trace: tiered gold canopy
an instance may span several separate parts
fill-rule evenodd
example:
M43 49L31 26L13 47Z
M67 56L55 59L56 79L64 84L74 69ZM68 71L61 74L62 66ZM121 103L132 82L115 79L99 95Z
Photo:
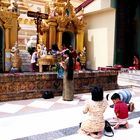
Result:
M63 45L70 45L74 47L76 50L78 52L83 50L84 42L84 32L85 24L83 20L83 17L77 17L73 6L70 2L70 0L56 0L56 2L53 2L48 5L46 5L47 13L48 11L49 16L48 20L44 22L41 29L43 36L40 35L40 42L45 41L49 48L50 50L53 44L57 44L60 50L61 50ZM65 36L67 36L66 38L70 37L69 39L73 42L66 44L65 44L64 39L65 41Z

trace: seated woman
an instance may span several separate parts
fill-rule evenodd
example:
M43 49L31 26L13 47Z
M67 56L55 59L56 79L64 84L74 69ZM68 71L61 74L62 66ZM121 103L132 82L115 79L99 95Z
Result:
M81 69L81 65L80 60L81 59L77 58L75 64L75 69L76 71L80 71Z
M130 70L139 70L140 69L140 65L139 56L135 54L133 58L133 66L129 67Z
M139 59L138 55L134 55L133 62L133 64L136 70L140 69L139 68Z
M83 112L85 114L87 114L87 119L81 123L81 125L79 131L80 134L84 134L89 135L94 138L101 138L102 136L102 131L104 130L105 122L104 117L103 115L107 107L107 102L108 101L104 100L103 93L103 89L99 87L94 87L91 92L91 100L88 101L85 105Z

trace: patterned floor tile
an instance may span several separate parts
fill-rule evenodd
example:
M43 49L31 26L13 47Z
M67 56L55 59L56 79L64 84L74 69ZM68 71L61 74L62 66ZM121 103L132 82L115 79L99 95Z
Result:
M82 95L80 99L81 100L85 101L91 99L91 95Z
M44 108L40 108L27 106L25 107L14 114L14 115L18 115L29 114L34 113L45 112L47 110Z
M26 106L41 108L48 109L56 102L46 101L36 101L38 100L34 101L31 103Z
M9 113L15 113L19 111L20 110L26 106L22 105L17 105L8 103L4 103L6 104L0 105L0 112Z

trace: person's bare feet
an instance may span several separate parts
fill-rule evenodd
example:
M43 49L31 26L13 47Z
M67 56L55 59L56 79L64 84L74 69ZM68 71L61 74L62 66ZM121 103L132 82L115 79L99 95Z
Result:
M99 139L102 137L102 132L101 131L96 134L94 133L90 133L90 135L92 138Z
M134 105L134 103L132 102L130 102L128 108L130 112L133 112L135 108Z
M114 126L114 129L123 128L127 128L128 130L129 127L128 122L125 124L118 124Z
M129 129L127 128L129 128L128 121L125 125L125 128Z
M117 123L114 127L114 129L118 129L120 125L118 124Z

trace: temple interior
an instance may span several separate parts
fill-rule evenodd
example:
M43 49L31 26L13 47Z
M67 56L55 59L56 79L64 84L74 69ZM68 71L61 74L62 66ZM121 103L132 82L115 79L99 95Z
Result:
M104 88L104 97L106 100L106 95L118 92L124 89L130 90L132 97L130 101L134 103L134 110L128 114L128 119L129 129L124 128L116 129L112 128L114 132L114 137L108 137L104 135L99 139L103 140L114 139L112 140L125 139L139 139L140 117L140 62L140 0L129 0L125 1L117 0L0 0L0 140L67 140L71 139L78 140L93 140L91 136L78 133L79 127L79 123L83 121L87 116L82 112L85 104L91 97L91 88L98 85ZM74 99L71 101L64 101L62 96L63 88L63 78L58 78L57 65L63 59L61 55L67 49L74 52L75 57L79 54L81 69L74 70ZM115 115L113 108L110 107L112 101L107 101L108 105L103 118L110 121ZM32 66L31 61L34 49L37 51L37 62L34 70ZM42 98L43 93L50 90L54 95L49 99ZM138 57L138 66L134 64L133 58L136 54Z

